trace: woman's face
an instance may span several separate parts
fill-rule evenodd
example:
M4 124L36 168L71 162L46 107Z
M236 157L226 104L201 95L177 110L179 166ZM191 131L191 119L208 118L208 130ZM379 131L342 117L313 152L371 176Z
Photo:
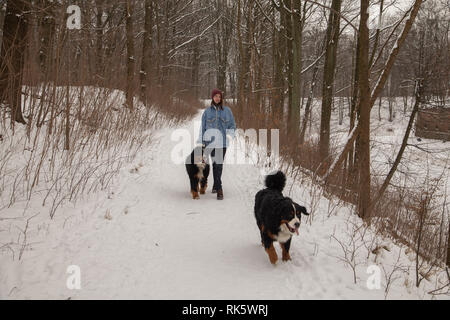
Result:
M216 104L219 104L221 102L222 98L223 97L219 94L216 94L213 99Z

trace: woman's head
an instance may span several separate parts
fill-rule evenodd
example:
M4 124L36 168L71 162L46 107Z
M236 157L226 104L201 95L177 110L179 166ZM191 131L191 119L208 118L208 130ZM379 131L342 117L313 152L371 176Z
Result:
M212 92L212 100L213 104L218 105L222 105L223 101L223 95L222 91L218 90L219 89L214 89Z

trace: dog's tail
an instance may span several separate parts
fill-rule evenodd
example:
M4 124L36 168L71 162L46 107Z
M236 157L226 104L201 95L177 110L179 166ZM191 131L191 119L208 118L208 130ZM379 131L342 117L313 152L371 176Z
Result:
M280 192L284 190L286 183L286 177L284 173L280 171L279 171L275 173L267 176L265 180L265 184L267 188L276 190Z

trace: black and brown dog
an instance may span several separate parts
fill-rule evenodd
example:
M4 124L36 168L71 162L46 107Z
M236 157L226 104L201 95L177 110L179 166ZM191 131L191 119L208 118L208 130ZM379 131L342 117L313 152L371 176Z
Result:
M200 199L200 194L205 194L207 189L208 179L210 172L210 166L208 162L208 157L205 151L205 147L199 146L194 149L190 156L186 160L186 168L190 181L191 194L194 200Z
M282 193L286 184L286 175L279 170L276 174L268 175L265 181L266 189L259 191L255 198L255 203L254 212L258 227L260 231L262 243L267 253L272 264L276 264L278 257L272 242L278 241L282 249L282 260L287 261L291 260L289 252L293 235L298 234L301 223L301 215L309 215L305 207L301 206L288 197L284 197Z

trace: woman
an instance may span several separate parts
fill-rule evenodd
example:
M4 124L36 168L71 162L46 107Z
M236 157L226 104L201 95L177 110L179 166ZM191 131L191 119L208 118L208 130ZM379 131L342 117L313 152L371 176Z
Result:
M223 200L224 196L221 177L222 179L223 166L226 152L229 145L227 135L230 135L234 139L235 135L236 125L233 114L230 108L223 106L223 94L220 90L216 89L212 93L212 99L211 106L204 111L202 118L202 123L200 131L199 143L206 147L206 154L210 154L213 162L213 168L214 184L212 192L217 194L217 200Z

